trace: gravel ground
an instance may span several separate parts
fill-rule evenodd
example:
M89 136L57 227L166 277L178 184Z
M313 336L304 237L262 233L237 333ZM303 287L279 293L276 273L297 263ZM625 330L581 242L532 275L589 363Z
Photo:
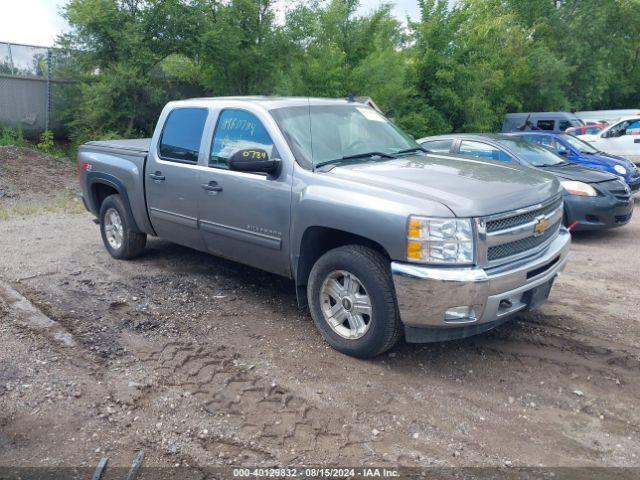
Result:
M101 457L109 456L111 465L129 466L136 450L145 448L147 466L278 465L529 466L640 466L640 332L639 261L640 215L627 226L614 231L575 235L569 266L554 287L549 304L494 331L470 339L430 345L400 345L390 353L369 361L352 359L330 349L315 330L307 312L297 310L293 286L288 280L152 238L144 256L132 262L113 261L102 247L98 228L87 214L59 210L0 220L0 323L0 465L49 466L95 466ZM55 329L37 325L29 313L16 308L8 293L12 287L56 323ZM60 341L63 332L71 341ZM64 174L73 177L72 166Z

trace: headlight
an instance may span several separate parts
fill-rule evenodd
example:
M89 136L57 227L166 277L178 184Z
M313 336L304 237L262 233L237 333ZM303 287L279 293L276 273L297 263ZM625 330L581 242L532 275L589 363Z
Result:
M590 197L598 195L597 191L591 186L585 183L577 181L571 181L567 180L561 182L562 187L571 195L584 196L590 196Z
M615 164L614 169L618 174L622 175L626 175L627 174L627 170L622 166L620 165L616 165Z
M473 264L474 254L474 245L472 224L470 219L448 219L411 216L408 223L407 240L407 260L412 262L442 264Z

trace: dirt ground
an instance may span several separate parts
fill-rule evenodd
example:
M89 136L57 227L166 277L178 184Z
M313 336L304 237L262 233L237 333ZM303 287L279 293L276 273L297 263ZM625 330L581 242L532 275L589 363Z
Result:
M13 190L11 198L0 198L0 208L9 212L0 222L0 465L94 467L102 456L110 457L110 465L129 466L136 450L145 449L145 466L201 465L486 466L640 466L640 315L639 276L640 214L628 226L613 231L575 235L570 264L553 289L550 303L492 332L461 341L426 345L401 345L377 359L362 361L341 355L324 344L306 312L297 311L293 286L288 280L152 238L144 256L128 263L111 259L89 214L64 206L46 211L14 212L21 194L35 185L27 178L44 161L26 151L0 150L0 190ZM55 328L32 322L8 287L19 292L56 323ZM74 165L56 160L53 167L64 189L74 182ZM56 198L60 189L49 189L38 198ZM10 161L20 151L22 162Z

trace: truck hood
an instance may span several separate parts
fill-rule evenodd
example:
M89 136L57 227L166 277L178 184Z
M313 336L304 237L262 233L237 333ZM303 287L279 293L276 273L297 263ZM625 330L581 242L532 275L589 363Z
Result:
M398 159L338 166L332 169L330 174L369 186L385 189L415 197L441 203L447 207L458 217L477 217L500 213L540 203L560 193L558 182L551 176L528 168L448 155L427 154L405 157Z
M598 183L618 179L618 176L610 173L569 163L564 165L540 168L540 170L555 176L562 180L573 180L588 183Z

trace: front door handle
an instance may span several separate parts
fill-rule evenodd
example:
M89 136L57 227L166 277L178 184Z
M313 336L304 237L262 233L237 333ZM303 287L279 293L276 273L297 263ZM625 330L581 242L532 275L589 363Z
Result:
M163 173L159 171L156 171L155 173L148 175L154 180L159 181L163 181L165 180L165 176L161 174Z
M207 191L214 192L219 192L223 190L224 189L220 186L219 186L217 182L213 180L206 184L202 184L202 188Z
M634 143L640 143L640 139L634 139Z

